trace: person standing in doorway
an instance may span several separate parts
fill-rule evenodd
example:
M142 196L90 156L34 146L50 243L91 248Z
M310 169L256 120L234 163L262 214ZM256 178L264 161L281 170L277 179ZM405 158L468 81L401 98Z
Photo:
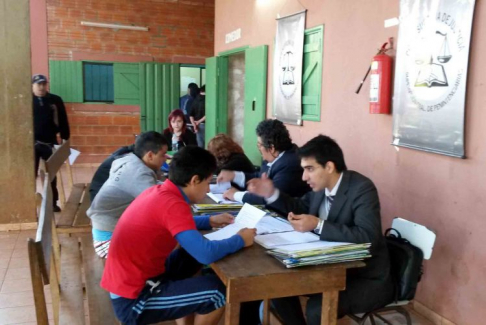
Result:
M183 112L187 123L189 123L189 116L191 112L191 108L193 103L199 92L198 84L194 83L189 83L188 86L187 90L187 94L181 97L180 100L180 108Z
M190 116L190 120L195 132L197 136L197 142L199 147L204 148L205 146L205 118L206 120L205 113L205 84L200 89L200 93L196 98L191 108Z
M47 85L48 81L45 75L37 74L32 77L33 105L35 152L35 175L37 176L40 158L46 161L52 155L54 145L59 144L57 136L59 132L61 140L68 140L70 136L70 130L65 107L62 98L47 91ZM56 183L57 179L52 180L53 204L54 212L60 212L61 210L57 204L57 201L59 197Z

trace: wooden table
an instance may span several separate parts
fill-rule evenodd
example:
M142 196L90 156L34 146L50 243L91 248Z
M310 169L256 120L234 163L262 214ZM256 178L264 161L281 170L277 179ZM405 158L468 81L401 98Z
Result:
M274 258L267 254L264 248L255 243L255 244L212 264L213 269L226 286L226 298L225 325L234 325L239 323L240 302L259 300L264 300L264 325L269 324L269 299L282 297L303 295L308 294L323 293L321 324L329 325L337 323L338 292L345 289L346 277L346 269L366 266L362 261L326 265L310 266L288 269Z

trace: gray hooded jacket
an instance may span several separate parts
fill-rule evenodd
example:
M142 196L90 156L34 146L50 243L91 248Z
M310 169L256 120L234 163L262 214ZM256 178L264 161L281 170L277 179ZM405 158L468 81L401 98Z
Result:
M131 153L114 161L110 170L110 174L108 180L104 183L87 212L88 217L92 219L92 225L94 229L113 232L118 221L124 211L135 198L145 190L157 183L157 174L151 169L139 158L135 154Z

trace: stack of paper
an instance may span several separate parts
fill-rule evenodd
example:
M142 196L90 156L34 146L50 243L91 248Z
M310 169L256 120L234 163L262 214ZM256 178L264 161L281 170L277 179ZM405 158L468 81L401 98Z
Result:
M194 214L202 214L221 213L235 211L240 209L244 206L241 204L219 204L215 203L213 204L195 204L192 206Z
M360 244L345 243L339 242L315 241L311 242L288 245L283 245L276 247L272 250L268 251L268 253L276 258L288 268L310 265L326 264L360 260L371 257L369 250L371 244L368 243Z

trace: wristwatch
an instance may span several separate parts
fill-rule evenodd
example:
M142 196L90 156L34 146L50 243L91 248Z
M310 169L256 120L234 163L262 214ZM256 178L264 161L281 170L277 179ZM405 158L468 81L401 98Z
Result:
M315 233L320 235L324 222L324 220L320 219L319 220L318 224L314 230Z

